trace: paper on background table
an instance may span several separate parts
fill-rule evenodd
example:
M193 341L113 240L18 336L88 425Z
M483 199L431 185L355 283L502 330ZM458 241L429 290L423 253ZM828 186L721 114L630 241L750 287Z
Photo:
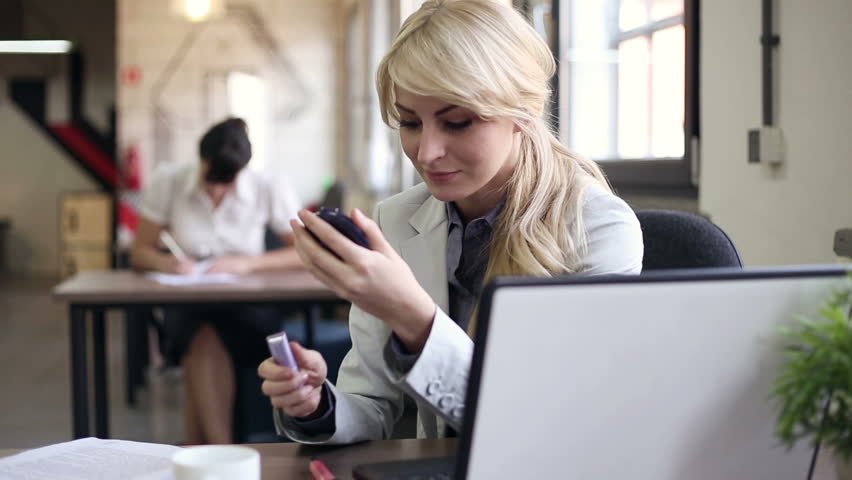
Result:
M214 262L216 258L210 258L196 263L192 273L188 274L171 274L159 272L149 272L144 275L149 278L159 283L174 286L195 285L225 283L234 283L238 280L238 275L223 273L216 273L212 274L207 272Z
M176 286L227 283L235 283L240 278L237 275L224 273L208 274L189 274L185 275L177 274L169 274L157 272L149 272L144 275L150 279L162 284Z
M53 479L72 480L111 479L134 480L173 480L171 456L182 448L170 445L116 440L104 440L91 437L52 445L27 451L10 457L0 459L0 478L11 480Z

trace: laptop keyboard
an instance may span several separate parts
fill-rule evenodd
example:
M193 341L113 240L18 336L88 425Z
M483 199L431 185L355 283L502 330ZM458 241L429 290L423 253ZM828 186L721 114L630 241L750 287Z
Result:
M414 474L409 474L402 476L388 476L382 477L382 480L452 480L451 476L446 474L428 474L424 475Z
M442 457L436 458L398 461L360 465L355 468L353 473L356 480L452 480L452 474L455 466L454 457Z

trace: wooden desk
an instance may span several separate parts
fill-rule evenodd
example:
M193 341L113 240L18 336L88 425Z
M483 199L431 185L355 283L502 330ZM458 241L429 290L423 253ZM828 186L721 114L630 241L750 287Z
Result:
M259 451L261 458L261 478L265 480L290 479L310 479L309 462L313 456L319 459L341 480L353 479L351 472L355 465L376 462L450 456L455 454L456 446L456 439L432 439L426 440L406 439L402 440L374 441L347 446L331 447L308 446L294 443L274 443L245 445ZM0 449L0 458L27 451L19 449Z
M426 440L407 439L399 440L375 441L340 447L325 447L301 445L294 443L256 444L246 445L259 451L261 455L262 479L312 479L308 466L311 456L320 459L336 476L340 480L352 479L351 471L355 465L366 463L448 456L454 455L456 450L456 439L430 439Z
M352 480L351 471L356 464L447 456L456 455L456 439L408 439L401 440L375 441L341 447L323 447L302 445L293 443L265 444L252 444L247 446L257 449L261 455L262 479L312 479L307 465L311 457L315 457L323 461L339 480ZM812 480L837 480L831 452L819 456ZM542 478L556 478L543 474L546 472L530 472Z
M456 439L407 439L403 440L376 441L340 447L330 447L310 446L293 443L247 444L261 453L261 461L262 479L312 479L307 464L312 457L320 458L340 480L352 479L351 472L354 466L363 463L438 457L454 455L456 451ZM830 454L820 455L814 474L814 480L836 480L833 462ZM21 449L0 449L0 458L25 451Z
M202 304L238 305L275 305L302 308L312 312L316 306L326 303L337 303L343 301L312 275L306 272L286 272L249 275L232 284L215 284L177 287L162 285L132 271L117 270L113 271L82 272L63 282L52 290L54 299L68 304L71 327L71 350L73 438L90 437L90 426L88 388L89 367L87 360L87 312L91 312L92 322L94 404L95 436L109 439L108 418L105 313L109 308L127 310L142 306L190 306Z
M18 449L0 449L0 458L11 456L25 451L26 450Z

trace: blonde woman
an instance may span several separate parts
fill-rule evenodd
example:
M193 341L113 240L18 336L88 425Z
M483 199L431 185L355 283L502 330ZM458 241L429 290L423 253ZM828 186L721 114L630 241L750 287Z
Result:
M639 274L643 250L640 227L631 209L612 193L597 165L569 152L557 141L546 120L550 80L556 66L547 46L517 11L490 0L431 0L406 20L376 74L383 119L398 131L405 152L425 182L378 204L372 220L356 209L352 219L366 232L373 250L358 247L312 213L300 211L301 224L293 220L297 249L305 265L340 295L352 302L350 325L353 347L342 364L337 386L325 381L326 365L320 353L292 344L301 369L298 374L268 359L260 365L264 393L270 397L279 433L303 443L344 443L388 438L402 411L404 393L414 398L418 406L418 437L443 437L460 428L473 344L469 335L483 284L497 275ZM323 249L310 232L331 248L336 255ZM547 385L529 395L547 394Z

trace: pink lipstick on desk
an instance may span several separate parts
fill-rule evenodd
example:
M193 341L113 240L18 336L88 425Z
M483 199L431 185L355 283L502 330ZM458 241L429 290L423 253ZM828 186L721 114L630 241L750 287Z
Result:
M318 459L314 458L309 464L310 471L313 476L314 480L335 480L336 476L327 468L325 464Z

